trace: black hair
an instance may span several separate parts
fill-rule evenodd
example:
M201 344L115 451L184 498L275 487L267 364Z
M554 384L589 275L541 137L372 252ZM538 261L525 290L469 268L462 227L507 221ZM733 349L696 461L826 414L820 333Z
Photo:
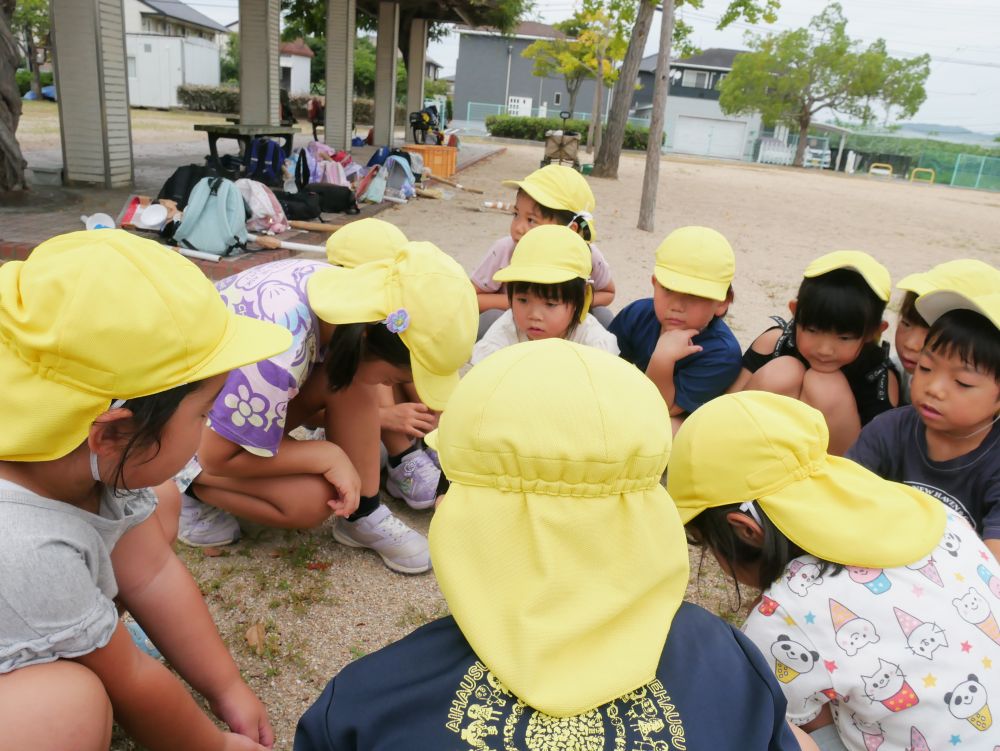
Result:
M689 533L688 539L691 544L710 550L725 563L736 585L738 604L741 600L739 585L734 573L737 566L756 564L759 573L756 585L762 591L779 579L793 559L809 554L787 538L764 513L760 513L761 526L763 538L761 547L756 547L740 539L726 517L733 512L742 513L739 503L706 509L687 524L687 529L697 533L693 536ZM821 575L836 575L844 569L843 565L817 559Z
M882 320L886 302L881 300L858 272L848 269L836 269L815 277L804 278L798 290L795 320L798 325L815 328L820 331L833 331L839 334L868 338L875 334Z
M324 360L328 386L331 391L338 391L349 386L354 379L362 360L368 359L384 360L394 366L407 368L411 367L410 352L397 333L390 332L383 322L365 323L341 324L336 326L330 340Z
M509 303L513 306L513 297L518 294L533 294L548 301L568 304L572 307L573 315L566 335L570 336L578 324L586 301L587 280L576 278L563 282L550 284L522 281L512 281L505 284Z
M151 395L127 400L121 405L131 411L131 426L125 446L114 472L112 486L114 495L120 495L131 491L124 479L124 468L132 453L155 445L155 451L150 460L155 457L161 446L160 439L165 426L174 414L185 397L197 390L205 381L198 381L179 386Z
M924 348L932 352L942 352L946 355L954 355L978 370L986 372L1000 383L1000 330L988 319L975 311L960 309L950 311L938 318L930 329L926 338Z
M592 237L591 229L588 220L582 214L569 210L557 209L545 206L521 188L519 188L517 196L525 195L535 202L542 217L555 223L567 226L576 221L578 228L577 232L586 242L590 242Z
M916 309L915 303L917 298L917 294L911 291L907 291L900 306L899 314L900 320L904 321L912 326L916 326L929 329L929 325Z

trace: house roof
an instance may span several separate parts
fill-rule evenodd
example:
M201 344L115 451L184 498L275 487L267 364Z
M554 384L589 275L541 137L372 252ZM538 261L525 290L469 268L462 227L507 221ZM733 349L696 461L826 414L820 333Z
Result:
M302 37L290 42L282 42L279 47L279 54L300 56L310 58L314 58L314 53L304 41Z
M563 32L551 25L532 21L525 21L518 24L512 33L513 37L536 39L563 39L568 37ZM499 34L496 29L488 27L473 27L460 25L455 28L461 34Z
M718 48L709 48L699 54L678 60L677 64L684 67L690 67L714 69L731 70L736 56L747 51L745 50Z
M228 28L220 24L179 0L141 0L142 3L150 8L157 14L219 32L229 32Z
M439 68L443 68L443 65L426 55L425 60L425 64Z

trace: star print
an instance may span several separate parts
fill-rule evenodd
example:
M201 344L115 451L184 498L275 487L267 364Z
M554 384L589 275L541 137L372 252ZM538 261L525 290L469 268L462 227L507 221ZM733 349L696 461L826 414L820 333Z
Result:
M835 661L831 660L824 661L824 665L828 672L832 673L838 669Z
M957 571L954 575L955 579L960 582L963 582L965 579L964 575Z
M951 745L956 746L960 744L961 743L961 739L959 735L951 735L949 743L950 741Z
M991 669L992 667L992 661L989 657L985 657L982 659L982 663L985 669Z
M923 678L924 687L932 687L936 686L937 680L936 676L930 673Z
M967 653L971 651L972 645L967 641L963 641L961 644L961 648L963 652Z
M810 610L804 617L807 624L814 624L816 616Z
M790 626L795 626L796 624L795 620L789 615L786 615L784 619L783 620Z
M918 585L914 585L911 591L917 599L918 598L923 596L924 592L924 588Z

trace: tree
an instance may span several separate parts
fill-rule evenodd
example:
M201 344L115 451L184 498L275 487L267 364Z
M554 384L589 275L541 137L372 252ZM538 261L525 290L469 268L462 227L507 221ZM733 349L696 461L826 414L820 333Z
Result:
M607 126L602 144L594 163L593 176L616 178L626 125L641 61L657 0L641 0L627 50L614 89ZM776 19L776 12L780 5L780 0L731 0L716 27L722 29L741 18L750 23L765 21L771 23ZM685 51L691 50L687 40L691 27L677 21L673 26L673 45ZM701 9L704 0L675 0L674 7L686 6Z
M220 77L223 83L238 83L240 71L240 37L238 33L230 33L228 36L228 43L222 55L220 63Z
M587 153L591 153L595 148L599 148L602 138L604 85L613 86L618 76L617 64L623 57L628 46L628 33L636 15L636 0L584 0L580 16L583 23L578 38L582 49L585 54L584 63L595 80L595 91L588 135Z
M582 84L590 75L590 69L585 65L579 41L575 38L579 35L581 25L576 15L553 25L564 34L565 38L537 40L522 52L522 56L533 61L533 76L544 78L560 75L564 78L568 97L568 109L571 113L575 111L577 95Z
M795 166L802 166L809 128L816 114L826 109L859 119L865 124L874 121L878 107L884 107L886 122L895 108L902 117L913 116L926 98L924 84L929 74L929 55L904 60L891 58L882 39L864 48L846 35L846 21L839 3L832 3L805 28L754 39L749 53L736 57L733 69L721 85L720 107L727 113L760 112L765 123L783 123L799 130L799 140L794 161Z
M26 165L16 138L16 132L22 109L20 94L15 75L20 55L11 26L15 9L15 0L0 0L0 192L27 188L24 173Z
M21 49L31 75L31 89L37 98L41 96L41 87L39 63L47 60L50 46L49 37L50 26L49 5L48 0L18 0L13 16L11 27L16 36L19 31L21 35Z
M674 14L674 0L662 0L661 19L661 31L654 82L650 128L647 140L647 149L638 223L638 228L649 232L653 231L655 224L655 211L658 189L659 171L661 156L660 151L665 115L665 107L669 85L669 64L673 34Z

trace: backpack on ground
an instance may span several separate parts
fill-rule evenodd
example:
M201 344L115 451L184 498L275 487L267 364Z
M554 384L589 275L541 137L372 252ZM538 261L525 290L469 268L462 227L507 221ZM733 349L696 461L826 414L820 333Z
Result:
M354 191L350 187L318 183L311 183L305 187L304 192L317 194L319 200L321 211L325 213L338 213L357 214L360 210L357 205Z
M254 232L265 232L275 234L287 231L290 227L283 210L275 195L268 187L257 181L244 178L234 181L251 213L251 218L247 220L247 230Z
M391 155L386 159L384 167L386 184L383 199L397 202L404 202L415 195L415 179L408 161L397 155Z
M198 182L205 177L216 177L219 173L214 169L205 165L191 164L177 168L165 182L158 193L156 201L169 200L176 203L178 210L184 210L188 202L191 193Z
M381 203L384 196L386 185L386 170L378 165L374 165L360 182L357 195L359 201L364 201L374 203Z
M282 169L286 156L282 148L276 141L266 138L253 138L245 154L244 168L245 176L271 186L276 186L283 183Z
M285 215L290 220L312 221L320 219L321 211L319 196L314 193L303 190L296 192L276 191L272 192L280 204Z
M228 255L237 247L245 247L248 240L246 223L247 207L239 190L232 181L219 177L206 177L199 181L192 191L181 221L173 233L173 240L183 247L222 256Z

